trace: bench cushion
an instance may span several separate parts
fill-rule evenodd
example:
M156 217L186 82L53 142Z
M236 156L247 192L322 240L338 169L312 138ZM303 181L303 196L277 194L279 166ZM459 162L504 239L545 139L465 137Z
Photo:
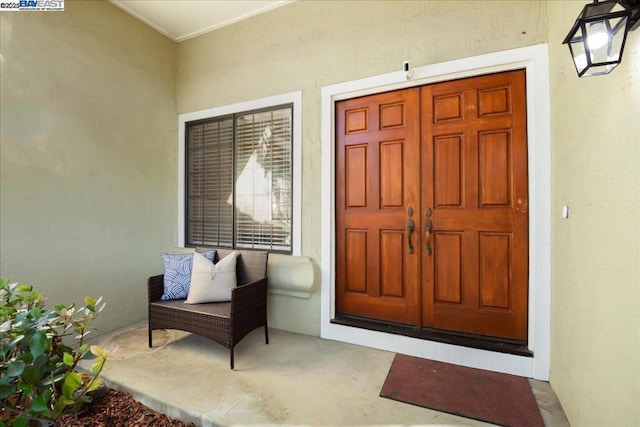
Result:
M161 300L168 300L185 299L188 295L191 277L193 257L193 253L183 254L162 253L164 264L164 288ZM216 250L210 250L203 255L212 262L215 258Z
M236 261L238 253L235 251L223 258L215 265L199 253L194 253L193 265L190 288L186 302L188 304L198 304L203 303L231 301L232 291L237 286L236 273Z
M150 303L150 305L167 310L173 310L185 312L192 312L210 315L218 317L230 318L231 314L231 303L227 302L202 304L196 304L192 305L183 303L186 300L170 300L168 301L158 301Z

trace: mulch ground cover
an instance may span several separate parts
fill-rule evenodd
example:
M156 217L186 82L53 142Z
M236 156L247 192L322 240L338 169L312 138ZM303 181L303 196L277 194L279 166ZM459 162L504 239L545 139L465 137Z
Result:
M137 427L149 426L160 427L191 427L195 425L170 418L164 414L153 410L138 402L128 393L111 389L107 389L104 395L97 397L77 414L65 414L57 420L56 426L63 427Z

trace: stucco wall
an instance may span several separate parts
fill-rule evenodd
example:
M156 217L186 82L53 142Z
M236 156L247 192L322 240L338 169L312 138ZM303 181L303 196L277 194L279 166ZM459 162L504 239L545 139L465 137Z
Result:
M175 43L108 3L100 1L78 2L66 1L64 12L5 12L0 15L1 40L0 241L0 274L12 280L33 284L48 296L50 304L82 301L85 295L104 296L108 306L95 324L102 332L146 318L146 277L162 271L160 252L172 248L175 232L175 182L177 126L175 103Z
M303 90L303 146L302 254L320 262L320 177L321 136L320 91L322 86L401 70L403 60L410 60L414 67L475 55L546 42L546 3L529 1L497 2L427 1L423 2L381 1L302 2L293 3L202 36L180 43L178 47L177 107L180 114L299 90ZM270 294L270 322L273 327L318 335L320 326L320 295L317 291L309 300Z
M552 329L550 380L573 426L640 426L640 120L640 30L629 34L622 64L609 75L577 79L567 47L560 44L586 2L565 2L549 1L552 153ZM570 206L570 217L562 220L561 211L563 205Z
M78 301L87 293L105 296L109 305L101 320L102 329L110 329L145 318L145 276L161 270L160 252L176 246L177 114L303 89L303 195L302 254L320 260L320 88L325 85L397 71L405 58L418 66L549 41L551 86L552 170L552 337L551 381L573 425L640 425L640 120L640 30L630 34L623 64L608 76L578 79L561 40L586 1L511 2L297 2L180 44L176 45L107 2L66 2L65 13L0 13L0 275L37 285L55 302ZM318 335L320 301L318 291L309 300L271 294L271 326ZM571 206L570 219L562 219L559 212L564 204Z

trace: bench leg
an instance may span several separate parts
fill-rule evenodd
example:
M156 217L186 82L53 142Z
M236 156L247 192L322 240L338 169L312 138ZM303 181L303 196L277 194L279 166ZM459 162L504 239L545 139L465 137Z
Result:
M230 350L230 367L233 371L234 367L234 347L232 346Z
M269 344L268 327L266 323L265 324L264 328L265 332L265 340L267 345Z

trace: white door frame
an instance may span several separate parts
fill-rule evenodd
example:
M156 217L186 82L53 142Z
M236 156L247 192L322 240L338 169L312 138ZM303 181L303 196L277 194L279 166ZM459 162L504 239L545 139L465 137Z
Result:
M549 379L550 345L550 166L550 122L548 45L541 44L415 68L409 80L402 71L322 87L322 185L321 310L321 337L461 365L545 380ZM380 332L361 329L330 323L335 315L335 142L334 102L359 96L462 78L525 68L526 73L529 203L529 276L528 347L534 354L533 358L447 344Z

